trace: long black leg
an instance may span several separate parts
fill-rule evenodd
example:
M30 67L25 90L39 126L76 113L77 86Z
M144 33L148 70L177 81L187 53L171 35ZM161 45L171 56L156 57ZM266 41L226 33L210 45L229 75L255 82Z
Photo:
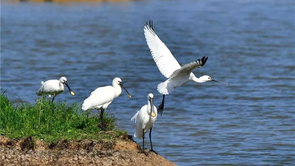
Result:
M104 110L105 109L101 108L100 118L101 124L100 123L100 128L105 131L106 129L105 124L103 118Z
M53 102L56 95L54 93L53 95L52 102Z
M144 148L144 137L145 139L144 135L145 137L144 129L142 130L143 136L142 134L143 142L142 152L147 156L147 153L145 153Z
M164 105L165 95L163 95L162 101L160 105L158 107L158 113L160 113L162 115L164 109Z
M150 151L155 153L158 154L157 152L153 150L152 139L151 138L152 128L150 128L149 137L150 141L151 149Z

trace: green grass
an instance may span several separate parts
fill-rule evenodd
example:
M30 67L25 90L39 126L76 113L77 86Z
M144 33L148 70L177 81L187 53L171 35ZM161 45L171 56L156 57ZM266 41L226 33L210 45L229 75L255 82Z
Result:
M101 131L98 127L100 123L99 116L89 116L85 111L81 111L77 103L74 103L70 105L65 102L59 102L53 103L47 100L42 101L38 100L35 104L29 104L27 103L15 106L4 94L0 94L0 134L10 138L22 138L32 136L33 138L42 139L48 142L51 142L63 139L73 140L72 139L78 140L81 139L94 139L98 140L107 139L112 139L117 137L126 132L117 130L115 126L115 120L114 116L111 116L104 112L104 119L108 132Z

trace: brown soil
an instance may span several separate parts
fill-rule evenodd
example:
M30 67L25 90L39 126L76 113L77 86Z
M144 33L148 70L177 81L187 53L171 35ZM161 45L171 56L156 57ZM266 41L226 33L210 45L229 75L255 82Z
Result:
M173 166L175 164L167 160L161 156L147 150L148 154L147 156L142 153L138 145L133 141L131 136L123 135L121 137L113 141L76 140L62 140L55 143L48 143L41 140L35 140L30 137L23 139L9 139L3 136L0 136L0 165L94 165L107 166L111 165L146 166Z

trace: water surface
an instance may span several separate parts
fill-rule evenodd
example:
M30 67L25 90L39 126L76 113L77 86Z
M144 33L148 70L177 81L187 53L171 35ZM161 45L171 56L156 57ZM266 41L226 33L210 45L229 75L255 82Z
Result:
M97 87L111 84L113 77L121 77L133 98L129 99L124 93L110 105L107 110L118 118L118 126L132 134L134 130L134 123L129 120L147 101L146 97L149 92L155 93L155 105L161 103L161 95L156 91L157 84L165 80L158 70L147 47L143 33L143 24L151 18L154 22L155 30L180 63L188 63L204 56L210 57L205 66L193 72L198 76L206 74L217 80L229 82L231 86L214 83L195 84L191 82L184 86L176 89L171 95L167 96L163 116L159 116L153 130L153 141L155 150L168 159L179 165L221 165L225 164L240 165L290 165L295 163L294 126L295 121L294 112L294 4L291 0L282 1L269 0L220 1L214 0L189 0L185 1L137 1L117 3L63 4L46 3L42 4L27 3L2 4L1 51L1 89L12 99L20 98L33 104L37 98L36 94L41 82L50 79L57 79L61 76L66 76L70 85L77 95L72 97L67 91L56 97L56 101L81 102Z

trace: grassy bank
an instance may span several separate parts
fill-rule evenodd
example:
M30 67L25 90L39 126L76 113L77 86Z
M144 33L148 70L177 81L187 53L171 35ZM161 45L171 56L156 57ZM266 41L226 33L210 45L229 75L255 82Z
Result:
M22 138L32 136L33 138L42 139L47 142L50 142L63 139L71 140L88 139L102 140L103 139L112 139L120 136L120 135L125 132L115 129L115 118L105 113L104 118L108 132L101 131L101 129L97 127L100 121L98 116L90 116L85 112L80 110L78 103L68 104L65 102L59 102L53 103L47 100L39 101L33 104L24 103L20 105L14 105L4 94L0 94L0 134L10 138Z

